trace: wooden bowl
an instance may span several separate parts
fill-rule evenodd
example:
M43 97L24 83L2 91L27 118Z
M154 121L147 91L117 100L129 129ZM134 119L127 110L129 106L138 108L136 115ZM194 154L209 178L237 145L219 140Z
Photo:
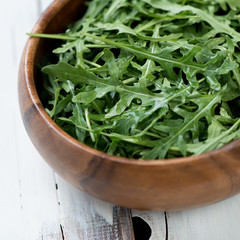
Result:
M42 156L58 174L83 191L99 199L130 208L149 210L177 210L197 207L213 203L234 195L240 191L240 140L233 142L218 150L197 156L169 160L139 161L109 155L93 149L79 142L60 129L45 111L37 93L36 86L41 80L34 65L51 49L52 40L30 38L27 43L21 61L19 73L19 101L23 121L27 131L33 143ZM77 18L84 8L83 0L62 0L53 2L51 6L44 12L32 31L36 33L55 33L62 32L69 23Z

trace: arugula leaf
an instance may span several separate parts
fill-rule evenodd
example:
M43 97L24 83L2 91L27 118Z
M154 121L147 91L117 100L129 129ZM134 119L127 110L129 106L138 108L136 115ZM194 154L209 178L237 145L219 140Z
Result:
M117 47L121 48L133 53L137 56L139 56L144 59L152 60L160 64L165 70L170 78L174 77L173 68L176 67L180 67L185 73L190 84L197 88L198 85L196 79L194 76L198 73L202 73L206 78L211 87L216 90L220 90L220 86L215 78L215 74L225 74L232 70L236 69L238 65L236 63L232 62L227 59L219 66L219 61L216 61L216 58L220 58L220 64L221 62L221 55L216 55L215 58L211 59L205 64L196 64L193 60L196 54L200 52L201 48L197 46L193 47L186 55L179 59L174 59L176 58L171 57L171 53L167 49L163 49L158 55L141 49L139 49L123 43L115 42L111 40L89 34L86 35L92 38L102 41L111 45ZM213 63L210 66L209 62ZM216 68L214 65L217 63Z
M165 159L200 154L220 147L240 137L240 116L239 112L240 102L240 74L239 70L240 58L239 50L240 38L239 27L240 5L237 0L131 0L93 0L87 3L88 7L84 16L69 26L65 33L55 34L29 34L29 36L56 39L63 41L53 52L58 58L57 62L50 61L42 67L43 79L41 99L47 112L61 128L80 141L94 148L114 155L138 159Z
M145 2L149 4L155 8L158 8L167 11L171 14L175 14L186 11L189 11L195 14L200 17L203 21L205 21L213 27L217 32L221 32L229 35L233 37L235 41L239 42L240 40L240 33L239 33L234 29L230 27L228 23L218 21L216 17L213 16L206 11L204 11L198 8L188 5L183 6L175 3L171 3L170 1L166 0L160 0L162 1L154 0L142 0ZM237 7L235 6L237 5L233 5L231 1L231 6Z
M158 107L155 109L166 106L167 103L172 100L187 93L191 86L178 90L178 89L174 91L170 94L155 94L149 91L138 86L133 87L124 85L122 82L118 81L115 77L106 79L97 77L97 76L87 71L80 67L76 68L64 62L60 62L56 65L51 65L47 66L42 69L43 72L51 75L56 77L61 81L65 81L70 80L74 85L81 84L88 84L95 87L94 89L90 88L90 91L85 92L81 92L72 98L73 102L87 103L91 102L97 98L100 98L110 92L117 92L123 95L119 101L109 112L106 116L107 118L112 116L121 114L130 104L134 98L141 99L142 105L147 106L157 105Z
M131 28L125 25L120 22L110 23L104 23L98 22L100 23L96 23L96 26L100 29L104 30L105 31L118 30L118 34L124 33L133 34L131 35L136 35L135 31Z
M224 145L229 142L234 140L240 137L240 132L239 128L236 132L236 130L239 126L240 122L239 120L229 129L227 130L219 123L215 119L209 127L209 135L208 139L204 142L199 143L194 145L189 145L188 147L190 152L196 155L216 149Z

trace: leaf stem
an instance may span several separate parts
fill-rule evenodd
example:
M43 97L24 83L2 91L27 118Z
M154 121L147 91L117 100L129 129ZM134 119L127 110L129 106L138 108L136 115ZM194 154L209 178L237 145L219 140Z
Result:
M124 85L125 84L131 83L136 81L136 78L134 77L130 78L129 78L123 81Z
M111 45L103 44L85 44L85 47L88 48L111 48L112 46Z
M102 67L102 66L94 62L90 61L86 59L84 59L84 63L85 62L93 66L98 68Z
M37 33L27 33L28 36L33 37L44 38L51 39L64 40L68 41L67 40L73 41L78 39L78 38L65 35L61 34L53 34Z
M85 114L86 122L88 127L91 131L89 133L91 138L94 143L96 140L93 133L91 132L92 130L90 122L88 115L88 108L85 109Z
M146 29L147 29L153 26L162 22L164 20L162 19L156 19L158 20L155 19L151 21L144 25L138 29L135 30L136 33L139 33L145 30Z

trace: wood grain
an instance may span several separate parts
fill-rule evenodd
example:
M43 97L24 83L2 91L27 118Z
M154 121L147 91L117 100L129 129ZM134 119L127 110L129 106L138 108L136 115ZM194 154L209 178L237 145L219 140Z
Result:
M67 212L69 208L79 209L84 204L85 210L93 213L99 204L99 200L92 199L90 205L89 197L82 198L87 201L81 204L77 204L79 191L66 182L61 185L60 179L55 177L55 173L42 159L31 143L22 124L18 103L16 87L17 71L20 59L27 37L25 33L31 30L39 15L52 1L48 0L41 1L35 0L23 0L20 2L15 2L13 9L10 1L5 3L0 15L0 26L5 35L0 41L1 46L4 46L1 51L3 55L0 59L1 79L0 77L1 86L5 89L0 95L1 116L0 121L1 134L0 141L0 190L1 194L0 203L0 239L15 240L63 240L61 228L67 232L74 232L76 225L72 224L67 224L69 218L80 220L83 226L84 233L86 236L98 229L98 234L106 234L110 235L119 231L123 235L129 236L132 232L127 226L126 222L131 220L128 210L123 209L119 212L126 212L126 215L121 214L121 218L116 221L114 227L107 223L95 218L90 222L88 218L84 218L84 215L78 216L78 211ZM101 211L99 210L99 217L113 214L113 208L120 209L106 202ZM58 195L64 196L69 193L68 199L59 199ZM78 240L77 235L76 238L67 238L71 240ZM56 188L56 183L59 187L58 191ZM71 201L74 196L76 201ZM55 182L59 179L59 183ZM119 215L115 212L115 216ZM84 240L88 238L80 238Z
M240 139L218 150L198 156L162 161L137 161L111 156L90 148L74 139L59 128L50 118L45 111L39 99L35 85L39 80L34 69L35 65L47 49L46 40L42 39L31 38L27 44L22 59L19 76L19 99L23 121L33 143L45 160L62 176L80 189L95 197L124 207L148 210L172 210L192 208L213 203L238 193L240 189ZM58 32L76 17L82 7L83 1L71 0L55 1L34 28L33 32ZM59 20L64 18L64 22Z
M58 191L53 183L54 175L50 168L45 164L30 142L20 120L20 116L17 101L17 93L15 89L19 59L24 45L27 39L25 33L30 31L40 12L47 7L51 0L22 0L14 2L14 9L12 1L6 1L1 9L0 20L0 25L1 29L4 33L4 37L0 37L0 45L4 46L1 50L2 57L0 61L1 76L0 81L1 85L5 90L1 92L0 97L1 116L0 121L1 134L0 141L0 190L1 194L0 203L0 212L1 216L0 221L0 239L35 240L34 236L38 235L40 240L62 240L62 236L56 237L60 232L60 224L62 224L64 232L71 232L75 230L75 225L65 224L69 218L84 222L84 217L80 218L78 214L82 205L78 198L79 191L63 180L57 177ZM239 239L240 232L239 225L240 200L238 195L230 199L204 208L186 211L168 213L168 239L175 240L183 239L212 240ZM161 212L150 212L133 210L132 215L141 217L149 223L152 228L152 236L151 240L165 240L165 235L164 214ZM95 209L95 204L98 210L105 219L112 215L112 205L106 203L102 205L98 206L98 200L90 205ZM56 194L62 196L60 207L54 215L58 217L54 219L52 204L58 205L59 198L56 198ZM90 222L85 222L87 228L93 232L98 226L96 220L95 227L91 227ZM43 219L36 213L46 208L45 219ZM37 199L37 203L32 203L27 211L29 201L28 198ZM33 221L37 227L33 228L30 226ZM38 2L41 2L41 9L38 9ZM57 228L52 228L54 220ZM41 190L37 191L33 191L34 188ZM7 99L9 104L5 104ZM40 199L44 199L43 203Z
M111 240L134 240L131 218L130 210L126 209L95 199L71 186L65 181L60 177L57 176L58 190L58 198L60 203L59 207L61 212L62 223L65 240L76 240L80 239L93 240L104 240L102 239Z
M165 219L165 215L164 212L158 212L146 211L132 210L132 217L139 217L143 219L150 227L152 232L151 235L150 240L166 240L166 239L167 231L166 233L167 228Z
M202 239L211 240L224 240L228 239L235 240L239 239L240 229L239 230L240 214L240 210L237 206L240 201L240 196L238 195L226 201L222 202L213 205L198 209L185 211L168 213L168 240L177 240L181 239L188 240L204 240ZM229 229L229 231L226 230Z
M32 146L20 120L21 117L19 111L16 87L17 71L20 57L22 53L24 45L27 39L26 32L32 28L32 24L37 20L37 14L36 1L25 0L14 3L14 8L12 2L6 2L2 5L0 17L0 26L5 35L0 41L2 58L0 58L1 72L1 86L5 89L0 96L1 115L0 124L1 128L0 149L0 190L1 194L0 203L0 226L0 239L36 240L41 239L49 239L61 240L61 234L59 226L59 214L54 190L53 171L42 160L37 152ZM31 11L24 12L27 5Z

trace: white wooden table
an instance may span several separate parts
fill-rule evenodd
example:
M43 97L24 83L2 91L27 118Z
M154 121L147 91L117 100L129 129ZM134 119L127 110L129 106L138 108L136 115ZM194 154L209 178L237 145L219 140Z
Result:
M0 240L78 240L133 239L131 235L132 227L131 217L137 216L142 218L150 225L152 232L150 239L155 240L236 240L240 239L240 195L214 205L198 209L171 213L138 211L121 208L92 198L73 187L56 174L41 158L31 143L25 131L21 120L17 100L17 76L19 60L25 43L27 39L25 33L30 31L43 9L47 7L52 0L19 0L5 1L1 0L0 17L0 127Z

